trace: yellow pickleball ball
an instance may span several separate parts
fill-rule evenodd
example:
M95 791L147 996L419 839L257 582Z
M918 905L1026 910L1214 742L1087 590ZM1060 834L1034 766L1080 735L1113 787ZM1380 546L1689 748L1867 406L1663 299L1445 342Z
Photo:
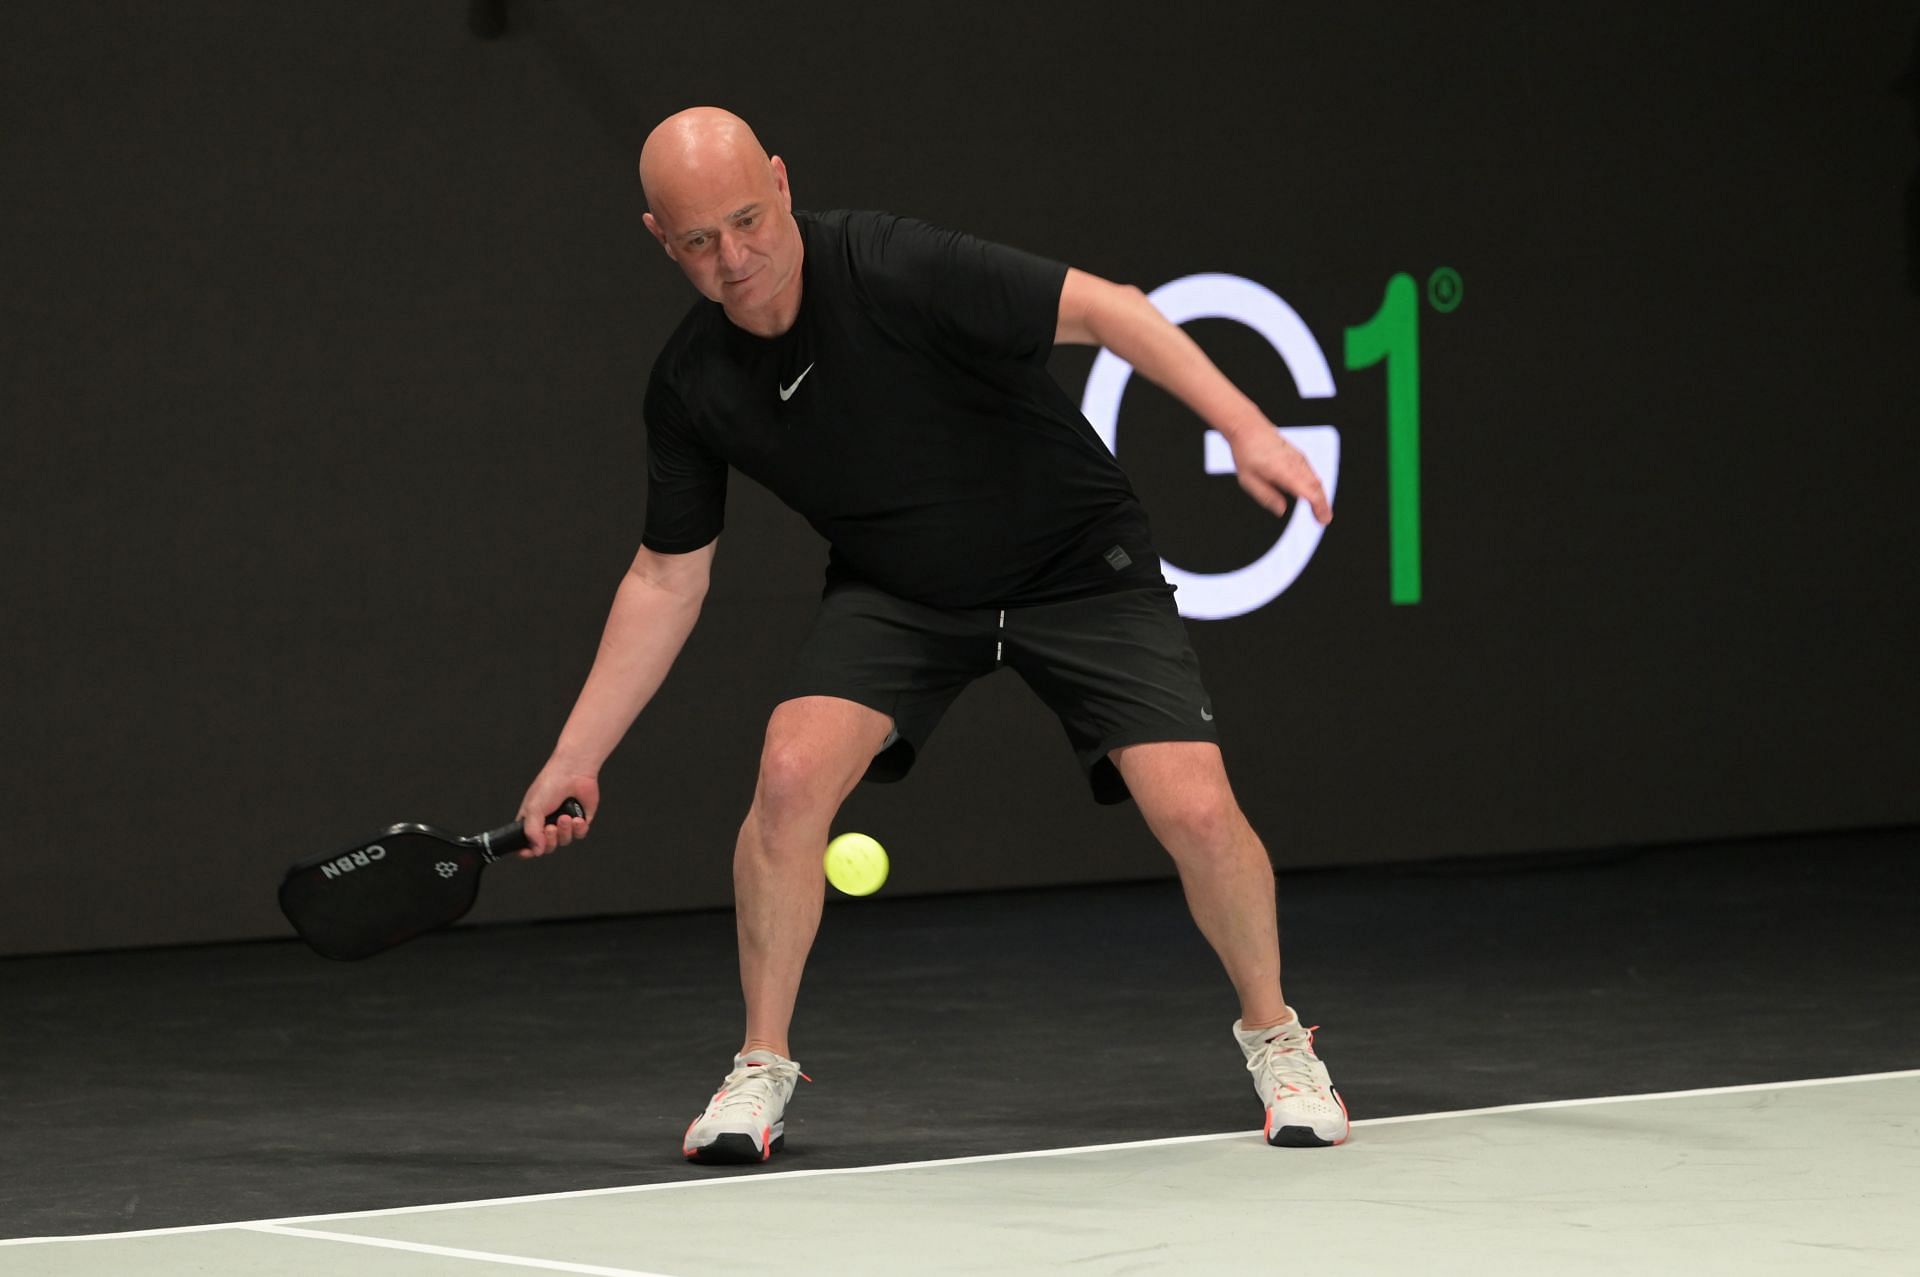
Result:
M827 879L836 889L849 896L866 896L874 893L886 882L890 866L887 853L878 841L867 835L859 833L844 833L831 840L825 851L824 863Z

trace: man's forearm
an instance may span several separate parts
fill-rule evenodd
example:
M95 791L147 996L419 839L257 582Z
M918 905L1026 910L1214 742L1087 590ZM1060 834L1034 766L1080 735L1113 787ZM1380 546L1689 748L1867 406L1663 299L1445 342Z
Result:
M584 773L595 775L660 686L695 625L704 597L676 592L632 572L622 578L608 617L593 666L556 745L553 758Z
M1207 423L1233 442L1244 431L1271 428L1271 422L1252 400L1231 383L1183 329L1166 320L1138 288L1108 284L1087 314L1087 326L1094 341L1128 362L1139 373L1178 398Z

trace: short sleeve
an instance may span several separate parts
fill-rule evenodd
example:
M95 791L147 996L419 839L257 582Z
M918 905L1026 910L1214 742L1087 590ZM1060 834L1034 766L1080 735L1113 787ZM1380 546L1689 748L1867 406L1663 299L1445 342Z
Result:
M727 478L727 465L702 441L681 400L656 367L643 402L647 428L648 492L642 545L661 554L681 554L700 549L716 539L723 528Z
M881 302L908 309L922 324L978 356L1034 363L1044 363L1053 347L1067 265L1031 253L908 218L873 215L871 221L849 237L865 283Z

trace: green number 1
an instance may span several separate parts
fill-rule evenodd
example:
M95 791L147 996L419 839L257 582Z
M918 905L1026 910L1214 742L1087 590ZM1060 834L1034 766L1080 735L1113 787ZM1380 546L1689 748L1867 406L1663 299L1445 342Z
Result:
M1390 598L1394 604L1417 604L1421 599L1421 551L1420 547L1418 294L1411 276L1398 272L1388 280L1382 304L1370 319L1345 331L1345 367L1356 371L1386 361L1390 570Z

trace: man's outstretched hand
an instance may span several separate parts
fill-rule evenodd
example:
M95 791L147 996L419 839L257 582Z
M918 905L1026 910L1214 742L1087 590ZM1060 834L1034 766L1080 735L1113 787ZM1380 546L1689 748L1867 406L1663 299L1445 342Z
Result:
M1275 430L1263 429L1246 433L1232 443L1238 483L1257 503L1277 516L1286 514L1289 495L1306 502L1320 525L1330 524L1333 512L1319 478L1304 455Z

